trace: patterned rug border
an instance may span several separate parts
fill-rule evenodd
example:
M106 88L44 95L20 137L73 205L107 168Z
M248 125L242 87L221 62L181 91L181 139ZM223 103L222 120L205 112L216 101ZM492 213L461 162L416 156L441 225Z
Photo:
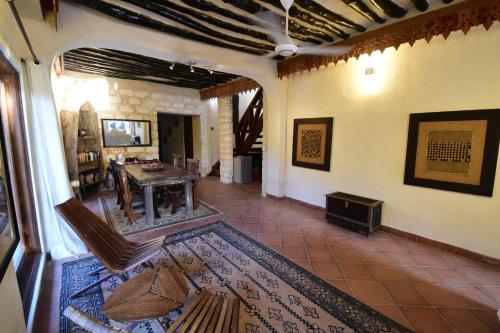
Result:
M197 200L214 212L211 214L199 217L194 217L170 224L163 225L157 226L152 226L148 228L140 230L122 234L115 226L112 220L114 218L111 209L105 208L106 204L104 200L106 199L113 198L116 200L116 195L109 195L100 197L99 198L99 204L101 209L104 213L107 224L111 226L114 230L124 236L128 236L141 233L150 231L154 229L158 229L167 228L176 225L180 225L185 223L192 222L195 220L201 219L217 215L223 215L220 211L211 205L201 200Z
M385 325L391 328L396 328L401 332L412 333L412 331L365 304L353 297L345 293L299 265L284 256L233 227L220 220L215 222L167 235L163 247L193 238L209 232L215 233L268 270L279 276L284 281L312 302L357 332L367 332L366 322L361 322L354 319L358 314L364 314L368 319L371 317L377 319L381 324L378 331L372 332L392 332L393 330L388 331L383 329ZM270 266L257 256L255 252L241 246L233 239L223 236L233 236L236 235L255 246L259 247L264 250L270 255L282 263L287 265L306 277L316 282L323 289L327 289L335 294L337 304L328 304L318 301L322 295L315 294L311 289L304 289L295 281L289 275L283 274L279 271L277 266ZM339 302L339 297L351 305L355 305L355 308L351 308L349 313L344 313L338 312L336 306ZM372 322L371 325L376 324Z
M70 294L70 283L65 279L68 279L68 274L64 274L66 270L70 269L70 266L74 266L84 261L91 261L90 267L92 267L91 271L98 268L102 265L98 259L93 255L73 260L62 264L61 277L61 283L59 299L59 332L66 332L66 329L69 324L70 320L63 314L66 308L71 304ZM98 290L92 292L97 298L96 303L102 308L104 301L104 297L101 284L96 285L90 290ZM109 324L109 320L100 313L93 313L94 317L107 324ZM90 277L92 283L99 279L99 275L95 274ZM90 294L90 291L86 292Z

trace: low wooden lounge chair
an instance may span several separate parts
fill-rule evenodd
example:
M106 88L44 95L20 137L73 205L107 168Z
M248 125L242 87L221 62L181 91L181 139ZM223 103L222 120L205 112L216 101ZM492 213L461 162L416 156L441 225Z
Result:
M113 327L102 322L96 319L89 316L88 314L77 309L72 306L68 306L64 311L64 315L69 319L77 324L82 328L89 332L94 333L131 333L130 331L117 328Z
M81 239L89 249L101 262L104 265L90 274L94 274L106 270L110 273L75 293L70 296L72 298L77 296L112 277L117 275L121 280L126 280L124 272L128 271L139 265L143 265L148 266L144 263L161 250L165 237L157 238L141 244L127 240L120 234L114 230L105 222L91 211L75 198L72 198L61 204L56 206L56 209L72 229Z

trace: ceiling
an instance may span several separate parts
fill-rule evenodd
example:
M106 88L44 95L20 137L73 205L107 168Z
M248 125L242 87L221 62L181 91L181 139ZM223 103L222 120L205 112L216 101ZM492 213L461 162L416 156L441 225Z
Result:
M74 0L70 0L120 20L190 40L256 55L265 55L273 52L275 44L270 37L261 16L262 12L272 12L280 16L283 23L285 13L279 0ZM332 43L344 40L380 26L403 20L420 12L424 12L452 2L452 0L295 0L290 12L290 36L299 44L315 44L327 46Z
M174 86L201 90L221 84L226 83L238 78L239 76L211 70L211 69L198 66L180 63L175 63L141 55L116 50L93 48L79 48L64 53L64 69L84 73L102 75L115 78L146 81Z

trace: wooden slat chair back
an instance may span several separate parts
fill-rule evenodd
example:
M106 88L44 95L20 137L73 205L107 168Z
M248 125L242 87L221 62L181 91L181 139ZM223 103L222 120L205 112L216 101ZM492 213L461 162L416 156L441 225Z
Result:
M196 159L187 159L187 171L188 171L199 174L200 172L200 161ZM197 188L197 180L193 181L193 209L197 209L199 205L198 201Z
M222 333L237 333L239 325L239 318L240 300L229 297L225 298L211 293L204 288L198 295L196 295L191 303L183 312L179 317L169 328L165 333L184 332Z
M134 215L132 203L133 200L129 185L128 178L126 171L123 167L119 174L119 179L122 189L122 194L123 206L125 211L125 215L127 218L128 224L132 224L133 222L133 217Z
M194 173L200 173L200 161L196 159L187 159L187 165L186 170L187 170Z
M179 154L173 154L173 165L177 167L183 168L183 161L182 156Z
M110 163L112 174L114 181L114 186L117 193L117 205L120 205L120 209L123 209L123 201L122 197L123 195L123 191L119 175L119 170L121 169L117 163L116 160L110 159Z
M138 243L127 240L75 198L71 198L65 202L56 206L56 209L72 229L80 238L92 253L100 260L104 267L96 272L106 269L111 273L72 295L73 297L108 279L114 274L122 278L124 272L134 268L136 266L142 264L154 255L160 251L164 240L164 237L154 239L144 243Z

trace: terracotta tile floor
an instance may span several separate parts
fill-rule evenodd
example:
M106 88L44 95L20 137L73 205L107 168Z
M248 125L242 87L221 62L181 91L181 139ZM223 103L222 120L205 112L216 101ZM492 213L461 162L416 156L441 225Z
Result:
M153 237L221 219L261 242L319 276L338 288L364 302L396 321L418 332L469 332L473 333L488 332L500 332L500 325L496 312L500 306L500 269L467 259L423 244L411 241L380 231L366 237L325 222L323 211L306 207L285 201L278 201L261 197L259 185L222 185L217 178L208 177L200 182L200 198L220 210L224 215L131 237L137 240ZM34 332L57 332L58 322L58 296L61 261L49 265L44 279L37 317L38 326ZM86 201L88 207L102 215L98 201L96 196Z

